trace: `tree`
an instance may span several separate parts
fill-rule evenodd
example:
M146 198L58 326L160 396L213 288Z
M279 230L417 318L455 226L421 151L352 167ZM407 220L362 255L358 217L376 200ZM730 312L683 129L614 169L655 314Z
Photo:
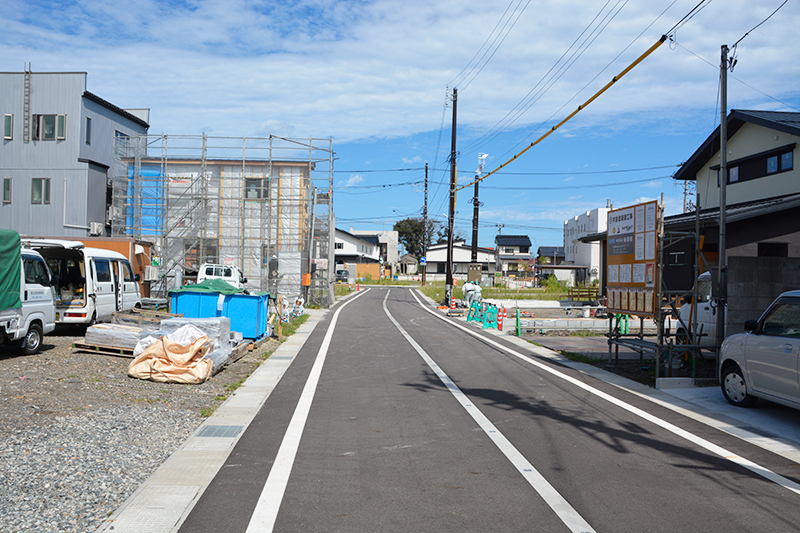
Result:
M393 229L398 232L398 240L404 247L406 252L419 258L424 251L423 246L423 232L424 222L421 217L414 217L401 220L394 224ZM438 229L438 223L432 220L428 220L428 229L426 237L427 244L426 249L430 246L432 236Z

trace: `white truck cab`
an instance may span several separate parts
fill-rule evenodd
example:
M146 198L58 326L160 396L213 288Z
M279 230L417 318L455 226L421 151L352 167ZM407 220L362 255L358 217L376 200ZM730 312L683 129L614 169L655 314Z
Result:
M37 353L41 347L44 335L55 330L55 293L50 272L42 256L34 250L22 248L19 234L12 230L0 230L0 344L10 345L21 349L24 354L29 355Z
M711 272L704 272L696 279L697 298L695 302L690 298L679 310L680 316L682 320L691 331L695 322L697 323L697 331L698 337L695 341L701 346L714 346L716 342L717 316L717 303L712 298L712 290L713 284ZM679 325L676 334L679 339L687 340L687 335L682 325Z
M198 271L197 282L200 283L209 279L219 279L225 281L238 289L244 289L247 280L243 275L242 271L237 266L208 263L203 263Z

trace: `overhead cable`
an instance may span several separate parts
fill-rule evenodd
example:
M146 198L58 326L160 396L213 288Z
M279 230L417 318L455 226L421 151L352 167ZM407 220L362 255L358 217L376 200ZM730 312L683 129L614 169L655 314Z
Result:
M584 103L573 112L543 135L501 166L468 184L456 189L461 190L487 178L499 170L511 163L528 150L543 140L553 132L555 131L572 118L579 112L590 104L607 90L637 65L651 54L666 41L667 35L662 35L660 39L654 44L644 53Z

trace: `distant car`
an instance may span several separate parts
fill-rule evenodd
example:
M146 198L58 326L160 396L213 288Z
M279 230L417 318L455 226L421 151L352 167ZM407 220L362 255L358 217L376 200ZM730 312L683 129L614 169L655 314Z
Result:
M335 278L336 282L348 283L348 277L349 275L348 270L337 270L336 273Z
M745 333L732 335L725 340L721 348L720 365L720 384L725 398L734 406L751 407L759 397L800 410L800 380L798 364L800 360L800 289L783 293L769 306L758 321L748 320L744 325Z

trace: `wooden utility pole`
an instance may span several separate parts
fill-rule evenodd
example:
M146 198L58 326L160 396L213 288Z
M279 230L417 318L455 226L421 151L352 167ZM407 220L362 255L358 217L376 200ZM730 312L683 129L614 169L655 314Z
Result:
M422 256L427 259L428 235L428 162L425 165L424 195L423 218L422 245ZM426 276L427 263L422 265L422 286L425 286L426 280Z
M727 160L727 89L728 49L727 45L721 45L721 79L720 92L721 98L720 123L720 154L721 158L719 183L720 187L719 237L718 254L718 276L719 286L718 295L716 344L721 345L725 337L724 325L726 320L727 286L726 240L726 187L728 179Z
M457 89L454 87L452 95L453 114L452 125L450 164L451 173L450 180L450 199L448 215L448 241L447 252L446 275L446 286L447 304L450 305L452 297L453 280L452 264L453 260L454 226L455 203L457 162L456 151L457 102Z

